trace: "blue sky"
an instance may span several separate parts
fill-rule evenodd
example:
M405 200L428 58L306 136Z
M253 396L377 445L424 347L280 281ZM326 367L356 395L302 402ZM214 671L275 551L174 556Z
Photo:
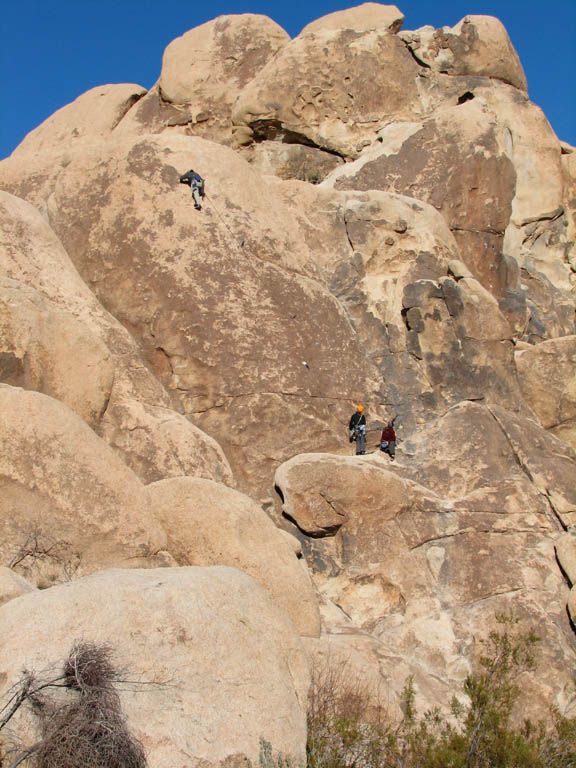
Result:
M253 12L270 16L293 37L311 20L330 12L357 4L340 0L220 0L204 4L194 0L44 0L4 0L0 22L0 102L2 106L0 125L0 158L7 156L27 133L55 111L92 87L107 83L132 82L150 88L158 78L163 50L170 41L190 29L221 14ZM486 14L498 16L506 27L526 72L531 100L541 106L560 139L576 145L576 83L573 72L573 60L576 49L576 1L557 0L549 5L538 0L483 2L476 0L406 0L396 4L405 15L404 29L414 29L425 24L454 26L465 14Z

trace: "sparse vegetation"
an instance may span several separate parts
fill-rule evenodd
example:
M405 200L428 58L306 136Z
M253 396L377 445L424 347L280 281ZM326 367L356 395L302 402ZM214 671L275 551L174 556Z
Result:
M6 564L11 569L19 569L26 576L42 574L37 584L39 588L45 588L51 586L58 580L71 580L78 570L80 563L80 557L73 552L69 542L53 536L45 531L40 524L35 523L22 530L19 538L15 541Z
M534 667L538 639L534 633L520 633L515 618L498 615L499 630L491 632L484 643L485 652L479 660L478 667L464 682L461 698L453 697L451 719L444 718L438 709L431 710L419 716L415 708L415 692L412 679L407 682L402 697L403 718L395 724L384 708L366 687L350 679L342 667L315 672L311 693L308 723L308 768L574 768L576 764L576 719L568 719L553 709L547 719L534 723L525 719L519 726L513 716L522 695L517 683L518 674Z

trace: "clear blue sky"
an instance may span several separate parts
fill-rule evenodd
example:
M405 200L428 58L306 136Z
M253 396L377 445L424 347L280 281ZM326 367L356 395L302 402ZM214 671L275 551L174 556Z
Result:
M310 21L324 14L358 4L341 0L219 0L202 4L197 0L20 0L4 0L0 17L0 159L9 154L25 135L52 113L92 87L107 83L132 82L150 88L158 78L163 50L170 41L190 29L221 14L253 12L270 16L293 37ZM541 106L560 139L576 145L576 80L574 76L574 57L576 53L576 0L558 0L548 3L536 0L489 2L477 0L405 0L396 4L405 15L404 29L414 29L425 24L454 26L465 14L486 14L498 16L505 25L525 69L531 99Z

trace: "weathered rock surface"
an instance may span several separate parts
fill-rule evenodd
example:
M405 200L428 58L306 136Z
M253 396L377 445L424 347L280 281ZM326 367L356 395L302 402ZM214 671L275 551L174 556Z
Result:
M296 179L313 183L319 183L332 171L344 161L336 155L323 151L317 148L296 144L285 143L281 141L267 140L253 145L246 152L244 156L257 171L263 174L276 176L282 179Z
M576 529L570 528L567 532L558 537L555 543L556 554L560 565L567 578L573 587L576 583Z
M321 28L305 31L283 48L244 89L233 110L232 118L235 125L243 129L250 128L256 138L266 138L272 133L297 138L304 144L311 144L347 157L356 157L365 144L374 140L376 130L385 121L406 119L418 111L420 104L417 84L418 66L402 42L392 33L380 28L367 28L362 24L359 30L352 27ZM351 20L345 16L346 25Z
M395 148L396 136L388 138L386 129L381 133L382 147L335 171L330 181L338 189L381 189L409 195L434 205L442 214L455 235L465 262L486 286L498 293L504 288L502 270L499 262L504 234L510 218L516 177L512 163L500 143L493 116L475 99L458 106L445 109L412 130L399 149Z
M303 28L300 34L313 33L330 30L352 29L356 31L369 31L373 30L380 31L387 29L395 33L399 31L404 19L404 15L396 6L370 2L366 2L356 7L328 14L310 23Z
M243 488L256 488L265 476L270 483L271 469L280 450L280 461L310 444L310 434L319 445L337 445L351 404L361 391L376 391L379 383L342 306L325 286L322 273L312 259L311 246L274 180L267 191L267 208L262 209L262 177L232 151L198 138L172 135L114 141L95 149L93 158L83 153L58 174L58 187L35 188L31 194L51 196L53 226L86 282L106 306L136 338L150 370L173 392L176 405L220 442ZM210 198L201 216L193 210L187 189L178 183L178 170L191 166L191 155L200 173L210 177ZM300 413L312 398L314 403L303 429ZM98 200L99 218L85 215ZM341 248L349 248L344 228L340 228ZM318 332L308 333L309 322L314 322ZM135 469L144 463L136 457ZM284 434L279 447L277 434Z
M15 150L13 156L21 158L36 154L56 152L60 155L65 154L76 146L107 138L133 105L146 94L146 89L134 84L120 84L98 86L79 96L75 101L59 110L28 135Z
M526 626L539 626L546 633L542 651L548 679L534 676L529 684L540 695L566 705L570 699L564 661L572 655L572 632L563 619L568 590L559 569L553 570L554 546L564 525L573 525L573 483L568 479L576 467L575 456L533 422L509 415L501 409L466 403L401 444L396 465L382 455L351 458L312 454L296 457L279 468L275 480L282 493L284 516L295 522L314 579L331 609L322 609L328 631L344 637L360 630L377 640L382 673L397 692L408 675L413 674L421 701L445 702L470 668L473 640L481 626L487 629L499 611L513 611ZM565 504L563 513L553 495L560 493Z
M253 500L241 493L206 479L181 477L155 483L147 487L153 509L168 537L168 549L180 565L225 565L244 571L258 581L290 618L300 635L318 636L320 632L320 619L315 593L304 564L299 562L294 553L294 547Z
M175 562L162 552L166 546L166 535L149 510L143 487L138 479L102 440L72 411L58 401L44 395L0 384L0 437L3 449L0 455L0 517L2 561L9 562L18 553L30 552L20 563L19 570L44 584L111 565L155 565Z
M286 32L268 17L253 14L223 16L191 30L170 43L164 53L159 84L159 96L163 101L176 106L182 115L181 122L172 115L172 125L187 124L191 133L215 138L229 138L231 134L230 113L234 100L257 74L290 40ZM149 120L144 103L137 118L145 125Z
M567 144L563 143L561 146L561 161L564 184L565 211L566 235L567 240L566 253L566 258L573 273L576 272L576 149Z
M522 69L500 22L487 17L466 17L456 27L397 34L403 17L396 7L368 4L314 21L293 41L271 21L252 15L219 18L168 45L160 80L146 95L137 85L108 86L88 92L38 128L0 168L0 332L1 411L6 451L0 458L3 555L42 585L112 565L227 564L241 568L258 580L284 612L282 622L306 635L311 657L352 654L354 666L394 701L410 673L423 707L447 704L477 655L479 628L491 629L497 612L510 610L543 637L541 667L526 683L525 701L570 705L568 670L573 664L575 604L572 531L576 525L574 367L576 236L576 169L573 148L558 141L541 110L529 101ZM198 754L174 737L178 747L212 763L235 753L255 758L253 741L235 723L229 743L210 724L212 745ZM368 455L355 458L347 439L347 421L359 401L368 415ZM206 178L207 197L198 213L177 177L192 166ZM287 703L297 747L274 720L272 746L302 755L301 718ZM380 428L394 415L400 441L395 464L377 450ZM149 737L163 762L178 762L159 735ZM300 554L312 570L324 633L318 638L318 611ZM239 678L231 667L213 684L245 683L246 657ZM128 637L134 614L127 612L121 634ZM274 471L283 499L271 499ZM272 709L254 694L260 717ZM225 610L220 632L237 620ZM263 510L287 530L275 530ZM48 544L39 523L51 525ZM257 502L227 487L236 484ZM166 719L166 734L180 730Z
M549 340L515 353L515 359L523 395L526 400L537 415L543 427L551 430L561 438L566 439L576 450L576 336L566 336L561 338Z
M406 31L400 35L407 43L417 59L427 66L436 71L453 75L463 75L495 78L525 91L527 87L526 79L521 63L504 26L497 18L491 16L467 15L454 28L446 27L438 29L428 26L412 32Z
M110 352L98 336L68 312L63 311L38 292L14 280L0 278L0 340L3 348L0 354L0 382L47 394L63 402L93 427L97 426L109 400L114 378L114 365Z
M37 590L21 576L9 567L4 566L0 566L0 606L9 601L26 594Z
M83 281L57 237L37 210L27 203L4 192L0 192L0 243L3 253L0 275L12 281L12 296L33 295L34 321L40 331L28 340L33 346L19 363L13 347L17 337L23 342L24 326L10 324L11 341L3 331L3 381L56 395L95 427L102 414L103 406L107 406L99 425L102 434L139 476L148 482L180 474L200 475L233 485L231 470L222 451L214 441L175 410L171 399L158 381L147 368L135 341L122 325L105 310ZM63 346L59 331L51 330L55 323L70 337L71 332L80 344ZM86 373L88 365L94 367L98 367L97 375L92 379ZM45 335L43 352L41 331Z
M120 665L130 669L130 679L143 681L144 685L120 686L121 704L132 732L144 743L150 768L204 761L203 765L216 765L235 754L257 763L260 737L269 741L276 749L298 761L304 758L306 737L305 710L308 681L308 671L303 649L291 623L258 584L248 576L230 568L175 568L156 570L111 570L11 601L0 610L0 677L4 691L18 680L23 668L39 670L65 659L75 639L112 645ZM27 732L30 743L35 742L36 733Z

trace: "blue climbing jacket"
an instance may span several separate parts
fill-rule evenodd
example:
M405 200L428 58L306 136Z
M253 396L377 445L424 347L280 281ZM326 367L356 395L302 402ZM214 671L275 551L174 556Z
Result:
M192 188L197 188L201 197L205 197L205 181L199 174L192 170L189 170L184 174L180 176L180 183L186 184Z

